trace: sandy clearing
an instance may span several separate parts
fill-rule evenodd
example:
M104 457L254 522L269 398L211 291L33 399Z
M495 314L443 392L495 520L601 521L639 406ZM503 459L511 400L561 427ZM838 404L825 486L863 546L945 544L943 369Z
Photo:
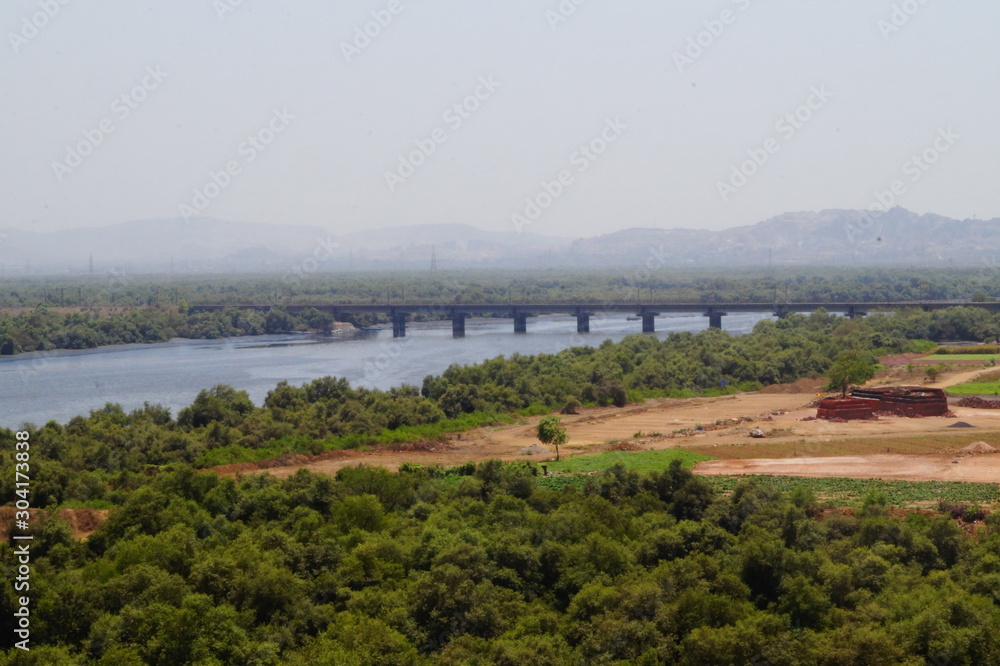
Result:
M657 432L667 435L676 430L711 424L717 419L730 419L748 416L755 419L754 423L742 423L707 432L691 431L690 435L659 438L642 437L641 445L647 449L688 448L712 455L714 447L743 446L753 443L763 446L791 441L802 444L815 455L823 456L823 444L831 441L885 439L890 447L892 437L968 436L970 442L988 432L1000 432L1000 414L995 410L956 409L956 417L912 419L890 417L874 421L840 423L798 420L815 414L815 410L807 406L816 396L746 394L729 397L672 401L653 401L621 410L601 409L562 419L571 440L562 450L563 456L599 452L612 440L630 440L640 431L646 434ZM435 447L435 451L403 451L336 452L336 456L291 465L272 467L265 470L281 478L290 475L303 466L317 473L333 473L345 466L364 464L396 469L404 462L449 466L495 457L505 460L528 459L543 461L551 458L521 456L519 451L537 442L534 430L535 418L524 424L481 429L460 435ZM747 431L754 425L774 434L765 440L751 440ZM966 429L948 428L959 419L976 427ZM786 414L772 416L770 411L789 410ZM257 469L245 468L237 471L252 473ZM218 470L223 473L233 473L238 470ZM769 415L772 421L759 421Z
M921 455L879 454L875 455L810 458L731 460L717 460L702 462L695 466L695 473L706 476L727 475L776 475L818 478L839 477L866 479L928 481L957 481L991 483L1000 483L1000 454L988 454L969 456L958 456L951 454Z
M581 414L561 416L570 441L560 451L565 456L599 452L614 440L633 440L641 431L640 446L647 449L686 448L712 455L715 447L780 444L792 441L822 461L808 467L810 475L843 476L840 465L824 455L824 443L886 439L886 449L891 448L893 438L930 438L969 435L968 444L988 433L1000 433L1000 411L952 407L955 417L914 418L882 417L878 420L840 423L802 419L815 416L815 393L747 393L713 398L657 399L621 408L609 407L584 410ZM224 475L265 471L283 478L304 467L318 473L334 473L342 467L361 464L382 466L395 471L403 462L448 466L492 458L507 460L527 459L541 462L555 457L523 456L520 451L536 443L535 427L539 418L530 418L513 425L483 428L457 435L444 442L435 442L430 451L335 451L289 464L245 464L214 469ZM950 457L927 472L926 461L914 460L911 474L899 460L885 473L894 472L894 478L936 478L955 474L953 467L964 469L965 464L952 465ZM942 388L969 380L988 370L953 372L930 386ZM770 434L767 439L751 439L747 431L758 426ZM749 416L754 423L733 423L714 429L716 421L738 419ZM959 429L947 427L961 419L975 428ZM689 432L669 437L650 437L651 432L666 435L684 430ZM914 380L899 379L896 383L915 384ZM791 459L801 464L805 457ZM710 429L698 432L699 425Z

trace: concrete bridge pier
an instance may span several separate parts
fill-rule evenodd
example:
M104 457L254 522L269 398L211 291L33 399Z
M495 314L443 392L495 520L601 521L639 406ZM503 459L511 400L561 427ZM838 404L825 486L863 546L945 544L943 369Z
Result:
M709 317L709 328L722 329L722 317L727 315L728 313L709 308L704 316Z
M786 306L782 305L776 305L775 307L774 316L780 319L783 319L788 316L791 312Z
M660 313L648 312L641 313L642 323L642 333L655 333L655 318Z
M406 329L407 313L392 313L393 331L393 337L396 338L405 337L406 333Z
M847 318L852 319L863 317L869 314L854 305L847 306L846 314Z
M523 334L527 333L527 319L529 315L518 313L513 314L514 324L514 334Z
M452 316L452 322L453 338L461 338L465 337L465 321L468 316L466 313L454 313Z
M577 326L577 333L590 333L590 319L591 313L587 312L580 312L576 312Z

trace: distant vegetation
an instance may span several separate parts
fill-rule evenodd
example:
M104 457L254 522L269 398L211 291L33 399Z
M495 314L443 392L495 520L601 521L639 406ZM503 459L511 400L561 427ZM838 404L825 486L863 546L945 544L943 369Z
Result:
M117 276L82 279L8 280L0 284L0 308L23 308L14 314L0 314L0 355L52 349L84 349L113 344L160 342L175 337L211 339L331 328L332 316L312 309L293 316L279 307L266 313L235 309L209 313L188 313L187 306L198 304L258 304L280 306L292 304L429 302L439 304L486 303L490 304L573 301L586 303L667 301L693 303L736 301L775 303L791 301L826 302L850 300L876 301L968 299L986 292L1000 293L1000 271L895 269L890 271L801 269L796 272L735 271L712 273L704 271L659 271L657 277L645 277L632 271L539 271L535 273L491 271L381 274L346 273L313 275L303 280L284 281L274 276L167 278ZM1000 334L1000 316L978 309L907 313L904 318L871 318L875 330L906 339L994 341ZM365 314L347 318L349 323L364 327L387 323L383 315ZM56 310L62 305L73 311Z
M226 304L393 303L427 301L435 303L511 303L573 300L598 304L604 302L763 302L910 301L955 299L985 301L1000 295L1000 270L902 268L880 269L850 269L806 266L773 269L659 268L652 273L641 266L624 266L617 269L509 271L498 270L316 273L284 277L271 274L185 277L117 274L82 277L10 278L0 281L0 307L71 306L179 306L183 304Z
M163 342L176 337L196 339L216 339L311 330L328 331L334 325L332 316L312 309L296 314L291 314L279 308L266 312L230 309L219 312L189 314L180 312L177 308L158 306L130 309L119 312L106 312L99 309L77 312L62 313L41 304L32 309L15 314L0 314L0 356L55 349L87 349L108 345Z

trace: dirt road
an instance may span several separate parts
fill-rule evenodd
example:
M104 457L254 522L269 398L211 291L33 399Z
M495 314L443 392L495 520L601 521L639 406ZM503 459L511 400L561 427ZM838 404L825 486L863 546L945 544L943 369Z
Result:
M878 455L781 459L716 460L699 463L695 468L696 473L707 476L724 475L776 475L820 478L825 477L841 477L865 479L930 481L957 481L991 483L1000 483L1000 454L993 454L962 457L953 454L917 455L884 454Z

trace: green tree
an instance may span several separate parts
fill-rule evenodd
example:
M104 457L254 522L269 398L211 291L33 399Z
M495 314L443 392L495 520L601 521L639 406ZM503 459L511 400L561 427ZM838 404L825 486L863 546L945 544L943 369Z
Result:
M560 427L560 418L553 416L542 418L537 426L537 437L543 444L555 446L556 452L556 460L559 461L559 446L566 443L569 440L565 429Z
M874 377L876 368L874 360L870 354L857 350L849 350L841 353L826 373L829 381L826 390L841 390L842 397L846 397L847 390L853 385L863 384Z

